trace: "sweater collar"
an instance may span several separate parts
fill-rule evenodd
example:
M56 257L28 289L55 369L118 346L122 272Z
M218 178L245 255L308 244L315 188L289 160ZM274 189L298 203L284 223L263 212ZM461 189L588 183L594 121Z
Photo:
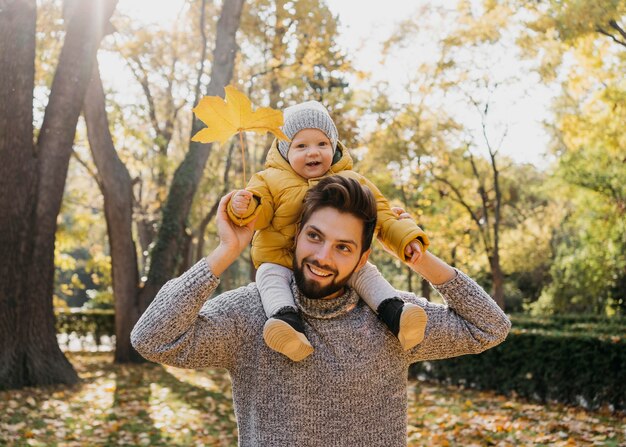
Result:
M329 319L338 317L351 311L355 308L360 298L352 288L346 287L346 292L341 296L331 299L311 299L304 296L295 284L293 280L291 285L296 304L299 310L304 314L310 317L321 319Z

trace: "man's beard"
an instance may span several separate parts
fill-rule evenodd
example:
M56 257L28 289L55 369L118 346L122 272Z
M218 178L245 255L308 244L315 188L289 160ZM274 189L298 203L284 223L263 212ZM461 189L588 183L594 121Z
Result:
M340 279L337 276L337 270L322 265L316 261L309 258L304 258L299 266L294 255L293 266L294 279L298 288L304 296L310 299L323 299L339 291L345 287L357 266L344 278ZM330 284L323 286L316 282L316 281L305 278L304 274L305 262L324 270L331 271L334 275L334 279Z

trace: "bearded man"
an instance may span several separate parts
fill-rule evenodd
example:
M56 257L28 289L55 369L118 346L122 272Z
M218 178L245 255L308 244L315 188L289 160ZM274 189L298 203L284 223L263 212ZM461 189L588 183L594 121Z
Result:
M376 222L376 202L371 192L355 180L337 176L324 177L307 194L295 242L293 294L303 320L306 335L315 349L313 354L298 363L267 347L262 336L266 318L255 283L209 299L219 282L219 277L252 240L254 222L240 228L228 218L226 207L232 193L222 198L217 217L219 244L211 253L179 277L166 283L133 329L131 339L134 347L148 360L184 368L223 367L230 373L240 446L405 446L407 442L407 389L409 365L416 362L479 353L503 341L510 330L510 321L486 292L465 274L451 267L428 251L409 267L427 279L444 298L446 304L435 304L406 292L397 292L402 300L422 307L428 316L423 342L406 352L379 318L347 284L350 275L365 265L369 256Z

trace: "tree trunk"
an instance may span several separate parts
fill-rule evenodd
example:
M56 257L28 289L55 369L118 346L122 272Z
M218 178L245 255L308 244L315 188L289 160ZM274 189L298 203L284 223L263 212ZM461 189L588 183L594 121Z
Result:
M65 360L57 344L52 305L52 298L54 283L54 255L56 224L61 205L77 122L99 45L117 1L102 0L97 2L77 2L67 16L68 25L65 39L53 81L50 94L37 144L38 154L39 181L37 193L36 217L34 237L34 247L30 270L24 273L38 279L29 283L29 298L33 303L41 323L30 325L32 340L38 354L32 354L30 372L32 382L39 384L77 381L76 375L68 361L46 360L54 351L54 356Z
M109 124L105 107L105 97L97 63L93 70L93 75L89 84L84 103L84 113L91 152L100 176L112 263L113 292L115 299L115 331L116 339L115 362L129 362L138 361L142 358L130 345L130 333L140 314L138 303L139 281L138 262L135 242L132 233L132 210L133 202L132 179L124 164L118 157L109 129Z
M36 192L37 170L33 139L33 98L34 78L36 6L35 0L4 3L0 10L0 113L0 245L2 252L0 259L0 389L17 388L29 384L23 378L28 376L25 359L30 353L26 348L30 341L25 327L29 324L29 313L34 305L27 300L26 289L30 275L26 275L32 252L32 227L34 223L34 207Z
M504 275L500 265L499 259L499 255L496 253L495 255L489 256L489 261L491 269L493 285L492 286L492 291L493 297L495 301L499 306L503 310L505 310L504 293Z
M407 267L405 267L405 270L407 274L406 281L407 279L407 291L412 293L413 291L413 270Z
M430 284L427 279L422 278L421 283L421 296L429 301L430 301L431 291L432 289Z
M111 0L98 2L76 2L69 11L68 26L36 149L33 143L32 114L34 76L36 2L24 0L4 2L0 10L0 62L3 78L0 96L1 104L12 104L0 112L1 155L2 179L0 210L9 224L2 223L2 238L6 234L10 241L2 249L9 253L2 262L15 260L15 264L1 268L0 335L7 349L2 349L3 360L0 367L0 387L12 388L60 383L71 384L77 381L78 377L58 346L52 304L54 273L54 238L77 120L97 49L116 2Z
M173 276L180 261L186 223L195 193L211 150L212 144L191 142L186 157L176 170L164 209L161 224L151 259L151 265L147 281L141 293L141 302L142 310L146 308L162 285ZM223 3L223 8L217 26L215 49L213 55L211 78L207 91L207 95L224 97L224 88L232 79L237 46L235 38L239 25L244 0L232 0ZM202 123L194 117L192 128L192 135L203 127Z

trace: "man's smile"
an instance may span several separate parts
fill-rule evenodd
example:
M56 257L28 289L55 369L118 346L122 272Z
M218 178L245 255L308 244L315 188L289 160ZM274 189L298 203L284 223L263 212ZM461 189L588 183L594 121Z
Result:
M306 264L310 272L317 276L324 277L328 277L332 275L332 273L327 272L316 267L310 264Z

